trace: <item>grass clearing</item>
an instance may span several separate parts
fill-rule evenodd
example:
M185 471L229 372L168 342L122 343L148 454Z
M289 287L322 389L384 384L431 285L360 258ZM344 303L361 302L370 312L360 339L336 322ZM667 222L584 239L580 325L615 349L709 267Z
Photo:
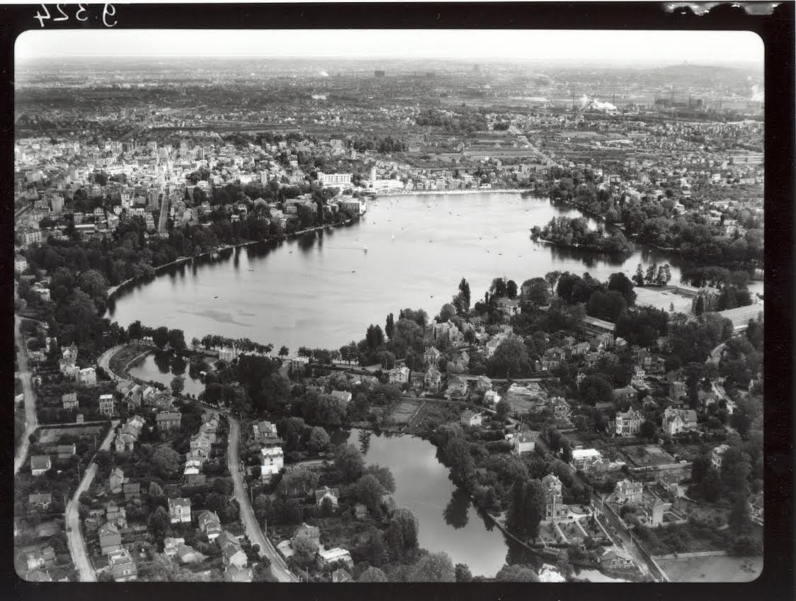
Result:
M152 350L151 345L140 343L131 343L124 347L110 358L109 363L110 370L119 376L126 375L125 371L129 363L135 358L148 351Z
M389 420L392 423L398 425L403 425L409 422L415 415L423 404L421 401L407 400L402 400L390 415Z
M763 566L763 557L743 558L724 556L717 557L695 557L676 559L657 560L660 566L672 582L750 582L761 574Z

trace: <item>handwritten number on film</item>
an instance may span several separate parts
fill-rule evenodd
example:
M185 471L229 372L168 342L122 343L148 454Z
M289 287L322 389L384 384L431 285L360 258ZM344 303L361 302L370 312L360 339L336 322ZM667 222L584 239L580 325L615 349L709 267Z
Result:
M62 8L61 4L56 4L56 10L60 16L52 17L46 5L42 4L41 7L45 13L38 12L34 15L34 19L38 20L41 27L44 27L44 22L51 19L55 22L69 21L69 16ZM111 4L106 3L103 8L102 19L103 25L109 28L113 27L117 24L115 7ZM86 22L88 19L88 9L82 4L78 4L78 9L75 14L75 19L80 22Z

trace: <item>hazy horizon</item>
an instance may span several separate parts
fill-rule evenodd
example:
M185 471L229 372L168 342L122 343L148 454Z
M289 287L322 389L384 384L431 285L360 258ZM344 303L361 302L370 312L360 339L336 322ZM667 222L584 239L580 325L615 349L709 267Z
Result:
M663 67L683 64L745 68L763 68L763 42L752 32L716 31L654 31L490 30L114 30L84 30L41 31L31 30L19 35L15 47L15 60L21 64L45 60L165 60L208 59L324 61L417 61L546 64L617 67Z

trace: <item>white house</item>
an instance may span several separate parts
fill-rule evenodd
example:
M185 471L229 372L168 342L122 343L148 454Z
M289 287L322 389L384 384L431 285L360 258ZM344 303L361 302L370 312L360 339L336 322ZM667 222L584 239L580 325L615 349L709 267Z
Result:
M282 447L274 446L276 447L267 447L261 449L262 460L261 471L261 478L266 479L279 472L284 466L284 457Z

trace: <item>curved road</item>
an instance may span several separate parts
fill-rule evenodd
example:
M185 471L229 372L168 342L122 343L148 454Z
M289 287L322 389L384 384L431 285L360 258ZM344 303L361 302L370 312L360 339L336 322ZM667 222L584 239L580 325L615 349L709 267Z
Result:
M233 480L235 497L240 505L240 515L247 535L252 544L259 544L260 556L267 556L271 562L271 570L274 576L281 582L298 582L298 578L290 572L285 562L270 542L264 535L252 509L249 498L243 485L243 477L240 471L240 463L238 450L240 430L239 422L232 415L227 414L230 427L228 438L228 465Z
M23 387L26 418L26 430L21 440L15 456L14 467L15 476L26 460L29 448L29 437L38 428L38 422L36 412L36 401L34 393L29 369L26 345L20 329L21 321L20 317L15 316L15 329L14 333L15 341L19 349L18 357L19 369L19 375Z
M79 582L96 582L97 578L87 552L79 517L79 496L88 490L96 474L97 466L93 459L73 496L70 500L65 510L65 519L67 527L67 542L71 557L79 575ZM114 420L105 439L98 450L109 450L115 429L120 421Z

